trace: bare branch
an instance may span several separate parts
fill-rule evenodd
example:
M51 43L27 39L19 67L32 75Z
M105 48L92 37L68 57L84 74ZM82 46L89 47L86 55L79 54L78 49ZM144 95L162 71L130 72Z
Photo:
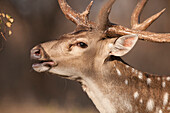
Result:
M5 36L1 31L0 33L1 35L6 42L7 40Z

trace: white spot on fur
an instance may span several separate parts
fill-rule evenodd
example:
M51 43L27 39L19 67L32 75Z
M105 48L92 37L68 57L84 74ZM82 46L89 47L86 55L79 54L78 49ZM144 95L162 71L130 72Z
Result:
M143 79L143 74L140 72L139 71L138 77L139 79Z
M163 100L163 105L166 106L168 102L169 96L170 95L166 92L164 95Z
M128 84L128 80L126 78L125 83L127 86Z
M163 113L163 112L160 108L159 113Z
M150 79L152 78L147 78L147 84L150 85L152 80Z
M138 73L138 71L136 69L135 72L136 76Z
M153 99L149 99L147 102L146 108L148 111L152 111L154 108L154 100Z
M139 97L139 93L136 91L133 96L134 96L134 99L137 99Z
M131 71L134 72L135 70L133 67Z
M116 69L118 76L121 76L121 73L119 69L117 67Z
M160 81L160 77L158 77L157 80Z
M142 104L143 103L143 99L141 99L138 101Z
M127 66L126 64L126 68L129 68L128 64Z
M162 87L165 88L166 86L166 82L164 82L166 81L162 82Z
M170 81L170 77L167 77L166 80L169 81Z
M170 110L170 107L167 107L167 110Z

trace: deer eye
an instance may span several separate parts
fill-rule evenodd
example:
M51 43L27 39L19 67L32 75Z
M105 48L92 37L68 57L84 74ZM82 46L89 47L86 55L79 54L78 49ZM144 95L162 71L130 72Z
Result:
M83 48L87 48L88 47L87 44L83 43L85 42L80 42L76 44L78 45L76 46Z

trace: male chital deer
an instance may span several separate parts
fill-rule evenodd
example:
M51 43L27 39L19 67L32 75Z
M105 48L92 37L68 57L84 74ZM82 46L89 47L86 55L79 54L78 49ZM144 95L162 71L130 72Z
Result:
M39 61L39 63L33 64L33 69L38 72L48 72L53 73L59 75L64 78L75 80L81 83L83 89L88 95L91 99L97 108L101 113L170 113L170 101L169 97L170 89L170 76L162 76L154 75L142 72L135 69L130 66L123 61L122 61L120 57L128 53L134 46L138 39L155 42L170 42L170 34L165 34L143 31L155 20L163 13L165 9L154 15L142 23L138 22L140 13L147 1L148 0L141 0L137 5L132 15L131 20L131 24L132 28L130 29L123 26L111 23L108 19L109 14L112 6L115 0L109 0L103 7L100 12L96 22L91 22L88 18L89 13L93 2L91 2L83 13L77 13L69 6L65 0L58 0L61 9L68 19L75 23L77 27L73 32L66 34L62 35L60 39L49 42L43 43L35 47L31 51L31 58Z

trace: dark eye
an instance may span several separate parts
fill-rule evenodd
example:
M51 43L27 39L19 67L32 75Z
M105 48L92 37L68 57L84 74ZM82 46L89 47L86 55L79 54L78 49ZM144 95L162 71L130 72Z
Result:
M84 43L84 42L81 42L77 43L77 47L78 46L82 48L87 48L88 47L87 44Z

